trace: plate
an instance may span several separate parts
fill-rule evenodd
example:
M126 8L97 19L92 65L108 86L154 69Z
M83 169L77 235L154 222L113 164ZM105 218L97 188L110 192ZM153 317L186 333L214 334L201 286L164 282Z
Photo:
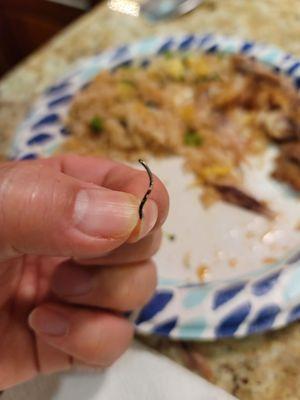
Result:
M239 337L282 327L300 318L300 232L294 227L300 212L300 202L292 193L288 193L284 186L270 179L269 174L275 150L269 149L260 160L254 158L245 172L247 186L263 198L272 202L282 216L273 227L263 218L220 202L208 210L204 210L199 201L199 189L190 187L192 176L182 171L182 159L176 157L166 160L150 159L151 168L167 185L171 198L170 216L166 224L163 246L155 258L159 272L159 285L153 298L144 308L131 315L138 333L163 335L181 340L211 340L224 337ZM268 65L275 71L289 75L299 89L300 87L300 61L273 46L213 34L197 35L182 34L168 37L154 37L106 51L93 57L79 61L70 72L43 93L18 129L11 148L11 158L24 160L51 155L67 138L68 132L62 123L74 94L82 88L101 70L136 64L146 67L154 56L170 51L241 53ZM207 281L200 283L197 277L197 266L208 265Z

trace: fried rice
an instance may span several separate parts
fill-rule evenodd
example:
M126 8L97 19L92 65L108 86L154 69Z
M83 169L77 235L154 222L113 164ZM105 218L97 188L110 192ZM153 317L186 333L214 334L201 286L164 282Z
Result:
M243 176L241 167L248 157L262 153L271 141L280 149L287 143L300 142L300 117L298 113L300 98L296 90L288 79L252 60L239 56L199 54L181 55L173 53L168 53L157 58L146 68L137 67L121 68L114 71L103 71L84 89L75 97L65 123L71 134L63 148L63 152L75 152L80 154L103 155L117 159L135 161L140 158L180 155L184 158L187 169L194 173L197 183L204 188L202 199L207 205L222 197L226 201L233 196L237 196L232 203L242 205L246 195L239 197L238 192L243 190ZM223 195L220 187L235 188L227 199ZM275 171L274 176L291 184L294 180L284 179L285 175ZM276 168L282 165L282 156ZM300 165L298 171L300 180Z

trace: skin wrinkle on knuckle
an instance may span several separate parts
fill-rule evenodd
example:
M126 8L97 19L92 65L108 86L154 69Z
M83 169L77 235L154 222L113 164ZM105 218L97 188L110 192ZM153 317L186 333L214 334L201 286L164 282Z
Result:
M48 210L47 204L44 204L43 181L44 176L39 169L33 169L30 175L30 183L26 188L24 192L24 197L22 198L23 204L23 208L18 210L19 232L23 232L23 235L19 235L20 238L27 236L27 240L31 240L42 233L40 228L49 225L46 223ZM39 220L40 221L36 221L35 216L32 216L32 210L38 210L36 215ZM22 248L22 243L18 243L17 245Z
M65 216L66 214L72 206L72 202L66 200L65 195L65 189L64 185L61 185L61 180L57 177L53 177L54 179L49 179L49 184L51 183L47 189L47 195L48 199L44 202L45 206L43 212L44 223L52 222L56 215L60 217ZM44 201L44 193L42 193L41 197Z
M70 196L68 196L65 190L65 186L61 184L61 180L57 178L53 179L51 187L48 208L45 210L44 217L45 224L48 220L52 225L55 220L55 227L56 234L53 240L52 247L57 249L63 255L67 250L70 255L74 250L74 245L71 237L70 230L72 223L72 216L76 193L76 189L70 190ZM63 242L60 238L63 238Z
M10 206L10 202L8 200L9 196L9 192L16 175L18 175L18 167L17 163L12 163L12 165L1 166L0 171L0 220L1 226L10 227L10 221L8 221L7 215L9 215L8 210ZM11 230L4 229L0 231L0 251L4 253L4 258L6 253L11 256L14 255L19 255L20 251L13 244L11 238Z

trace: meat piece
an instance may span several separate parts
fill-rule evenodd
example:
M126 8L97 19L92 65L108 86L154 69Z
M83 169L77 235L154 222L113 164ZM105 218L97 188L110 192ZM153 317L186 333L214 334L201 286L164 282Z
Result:
M259 214L271 219L274 217L274 214L263 201L260 201L251 196L251 195L244 192L240 189L236 187L230 185L226 185L216 184L214 186L221 196L222 199L227 202L248 210Z
M247 109L268 110L273 110L280 111L282 115L288 117L292 122L300 119L297 117L300 104L298 93L291 80L284 76L279 74L275 74L271 69L251 59L239 56L232 57L232 64L234 69L240 77L243 77L247 83L245 91L241 97L242 102L239 104Z
M286 159L296 164L300 167L300 142L296 142L298 143L292 143L281 147L281 154L285 156Z
M290 161L288 161L281 157L279 157L277 161L277 166L275 170L272 175L276 180L284 182L290 185L294 190L299 191L300 191L300 167Z
M232 58L232 64L237 72L244 74L248 74L252 77L256 79L263 80L276 85L282 85L282 77L276 74L268 68L263 65L255 60L250 58L239 55L234 55Z
M300 124L295 120L282 114L281 112L277 111L271 112L261 112L258 117L258 121L260 125L263 129L267 136L278 143L282 143L294 140L300 137Z
M281 151L276 161L276 167L272 175L277 180L285 182L297 191L300 191L300 142L296 142L288 144L281 147Z

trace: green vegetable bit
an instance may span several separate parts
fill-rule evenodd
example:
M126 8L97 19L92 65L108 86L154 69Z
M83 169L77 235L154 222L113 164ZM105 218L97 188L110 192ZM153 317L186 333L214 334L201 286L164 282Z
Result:
M201 146L203 143L203 138L198 132L191 130L187 131L186 132L184 138L184 143L186 146L197 147Z
M103 130L103 124L104 126L103 120L102 118L98 116L94 116L91 120L89 126L93 133L101 133Z
M123 84L130 86L135 87L136 85L134 81L130 79L124 79L120 82Z
M199 77L196 79L197 83L217 82L222 80L220 75L217 73L213 73L211 74Z
M167 239L171 241L175 241L176 237L176 235L171 233L166 233L166 235Z

